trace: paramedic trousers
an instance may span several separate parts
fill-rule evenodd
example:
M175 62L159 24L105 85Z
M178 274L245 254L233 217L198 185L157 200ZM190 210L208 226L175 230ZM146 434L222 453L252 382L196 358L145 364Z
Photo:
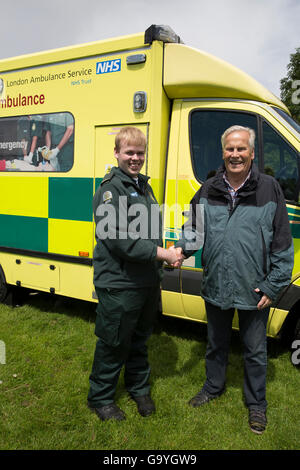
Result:
M112 289L96 289L99 301L96 320L95 333L98 338L96 345L92 370L90 377L90 388L88 396L89 406L98 408L113 402L121 369L124 364L124 380L126 389L131 396L141 396L150 393L149 377L150 369L146 343L152 332L158 311L160 291L160 285L153 287L122 290Z
M244 358L244 397L246 406L250 409L266 410L267 406L266 395L267 348L266 327L269 314L269 308L261 310L238 310L240 336L243 344ZM234 314L234 309L222 310L218 307L206 302L208 344L206 352L206 381L202 389L210 395L215 396L221 395L225 388L226 372L232 327L232 322Z

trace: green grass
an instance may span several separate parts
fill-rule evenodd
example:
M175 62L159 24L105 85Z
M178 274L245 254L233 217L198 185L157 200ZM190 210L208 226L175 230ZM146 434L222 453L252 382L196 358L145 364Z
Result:
M55 450L93 450L242 450L265 450L300 449L299 369L292 366L289 351L274 340L268 342L269 353L267 395L268 403L268 428L262 436L253 435L248 426L248 414L243 402L242 390L243 364L238 333L233 334L226 393L216 400L198 409L193 409L187 405L188 400L200 389L205 377L206 326L165 317L159 322L149 342L149 354L152 367L152 394L157 406L156 414L144 419L138 415L135 404L125 393L122 374L116 396L117 403L126 413L127 419L122 422L102 422L87 409L86 402L89 385L88 380L92 363L96 339L94 335L95 305L39 294L30 297L22 307L0 306L0 339L6 344L6 364L0 364L0 450Z

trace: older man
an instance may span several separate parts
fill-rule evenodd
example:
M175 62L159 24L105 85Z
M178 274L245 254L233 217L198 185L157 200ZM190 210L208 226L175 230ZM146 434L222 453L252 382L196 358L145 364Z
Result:
M188 245L196 234L196 209L198 204L202 204L204 209L204 242L202 255L203 275L201 294L205 301L208 325L208 342L206 356L206 381L200 392L189 401L191 406L198 407L221 395L225 389L226 371L234 310L238 309L240 334L244 347L244 389L245 403L249 410L249 423L252 431L261 435L266 426L266 379L267 357L266 329L270 305L278 296L283 288L289 284L293 266L293 247L285 201L279 184L273 177L260 173L253 162L254 158L255 132L251 129L240 126L233 126L226 130L221 138L224 164L217 172L215 176L207 180L191 201L191 218L183 228L183 237L176 245L176 249L187 257L193 253Z

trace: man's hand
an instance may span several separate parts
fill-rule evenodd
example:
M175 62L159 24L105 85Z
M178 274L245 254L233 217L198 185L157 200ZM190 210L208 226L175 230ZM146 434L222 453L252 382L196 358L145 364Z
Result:
M173 263L172 264L173 267L180 267L182 264L185 258L184 254L183 256L182 248L180 247L175 248L175 247L173 244L169 249L169 251L175 251L177 256L177 260Z
M173 267L177 267L181 266L184 257L182 254L182 249L173 247L166 249L159 247L157 249L157 259L165 262Z
M261 310L270 306L272 302L272 300L265 294L261 292L259 288L256 288L255 291L257 293L261 293L262 295L262 296L258 304L257 305L257 309L260 310Z

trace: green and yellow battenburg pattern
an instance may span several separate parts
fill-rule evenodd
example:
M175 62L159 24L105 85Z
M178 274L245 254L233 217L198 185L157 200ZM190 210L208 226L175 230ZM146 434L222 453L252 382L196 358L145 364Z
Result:
M91 178L51 177L15 176L9 176L2 178L0 190L1 209L0 222L0 246L13 248L17 250L29 250L39 253L52 253L71 256L80 256L80 251L92 258L93 242L93 222L92 203L95 181Z
M21 178L13 175L2 179L0 190L1 209L0 220L0 247L9 247L18 250L28 250L43 253L50 253L73 256L80 256L79 252L85 252L91 258L94 243L92 203L93 195L102 179L61 177L43 177L25 176ZM288 204L287 206L292 235L294 240L295 254L300 250L300 208ZM164 232L165 246L168 247L176 242L182 231L168 226ZM201 268L201 257L197 256L196 268ZM295 268L299 272L299 263L295 255Z

